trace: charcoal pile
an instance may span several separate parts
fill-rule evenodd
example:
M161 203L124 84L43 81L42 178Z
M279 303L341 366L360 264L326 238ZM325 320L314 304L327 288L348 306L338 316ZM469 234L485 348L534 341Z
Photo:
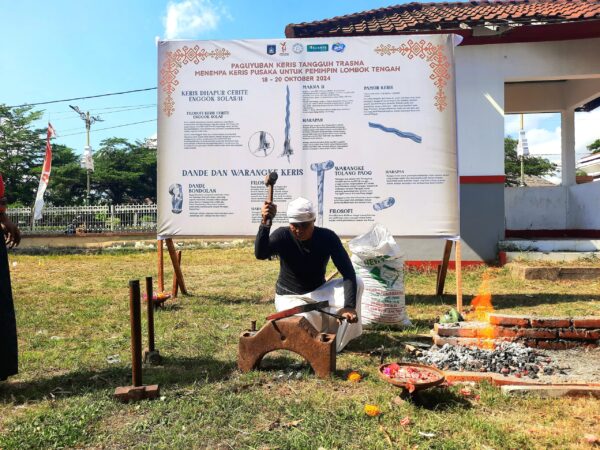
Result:
M429 350L424 352L416 359L421 363L434 366L442 370L488 372L492 372L520 377L527 377L535 379L542 375L565 374L563 369L556 366L549 357L536 350L515 342L502 342L493 350L489 350L472 347L453 346L447 343L441 347L433 347Z

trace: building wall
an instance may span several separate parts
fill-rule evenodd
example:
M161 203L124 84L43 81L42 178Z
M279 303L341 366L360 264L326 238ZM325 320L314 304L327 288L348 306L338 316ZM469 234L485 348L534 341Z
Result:
M600 230L600 182L593 182L570 186L569 191L569 204L567 214L568 220L567 227L570 229L595 230Z
M559 79L600 78L600 39L531 43L460 46L456 50L457 118L459 169L461 177L481 177L482 184L461 185L461 234L466 245L463 252L465 259L470 256L485 260L496 253L498 240L503 238L505 210L503 183L486 184L485 180L492 176L504 176L504 83L511 81L525 81ZM565 194L557 191L544 200L546 205L557 205L550 213L534 199L529 202L529 208L511 193L510 208L517 204L521 213L511 213L510 221L516 217L520 220L534 222L544 227L565 225L567 215ZM485 215L477 214L486 211Z
M527 188L512 187L505 189L506 228L510 230L600 230L600 182L595 182L565 187L549 187Z
M504 186L500 184L473 184L469 183L461 186L460 194L461 210L460 218L461 222L462 252L462 260L467 261L478 261L495 262L497 258L497 243L504 238ZM407 261L436 261L441 260L445 241L441 239L431 238L419 238L401 239L397 238L398 242L402 249ZM454 251L450 259L454 260Z
M506 228L510 230L532 230L536 229L559 230L567 228L567 205L569 194L569 188L558 186L556 187L514 187L506 188L505 193Z

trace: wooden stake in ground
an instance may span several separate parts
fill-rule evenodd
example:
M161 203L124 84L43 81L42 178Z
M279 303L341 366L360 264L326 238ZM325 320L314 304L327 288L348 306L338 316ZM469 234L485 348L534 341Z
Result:
M177 254L175 247L171 238L168 238L163 241L165 241L174 270L174 279L181 290L182 294L188 294L185 284L182 271L179 263L181 259ZM158 258L158 287L160 293L164 292L164 267L163 244L162 240L157 240ZM177 293L173 291L173 296L177 296Z
M436 285L436 295L443 295L448 266L452 248L453 240L447 239L445 244L443 256L441 265L438 265L438 269Z
M461 254L461 242L460 238L456 240L455 253L455 261L456 283L456 308L459 313L463 313L462 288L462 280L461 261L462 263Z
M173 278L172 289L172 298L176 298L178 294L179 286L177 278L177 274L175 273ZM180 251L177 251L177 261L179 266L181 267L181 265L182 251L178 250Z
M171 238L167 238L165 241L174 270L176 279L179 286L181 290L182 294L187 295L188 293L186 288L182 271L177 259L177 255L173 241Z
M164 270L163 247L163 240L157 240L158 272L158 290L160 293L164 292Z

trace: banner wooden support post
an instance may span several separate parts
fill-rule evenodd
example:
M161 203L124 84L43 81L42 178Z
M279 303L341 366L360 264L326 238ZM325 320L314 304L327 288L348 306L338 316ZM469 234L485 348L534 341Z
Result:
M462 262L461 255L461 241L459 238L456 242L455 251L455 260L456 282L456 308L459 313L463 313L462 288L462 273L461 266Z
M173 278L172 291L172 298L176 298L178 294L179 286L176 273L175 273ZM182 251L177 251L177 261L179 266L181 267L181 265Z
M164 246L163 245L163 240L157 240L158 262L158 292L160 293L164 292L164 269L163 250Z
M452 240L447 239L445 244L442 261L441 265L438 265L437 271L436 290L436 295L443 295L446 277L452 248L453 242Z
M182 271L180 266L177 260L177 253L173 242L171 238L167 238L165 241L169 254L173 267L175 275L175 278L181 290L182 294L187 295L188 293L185 284Z

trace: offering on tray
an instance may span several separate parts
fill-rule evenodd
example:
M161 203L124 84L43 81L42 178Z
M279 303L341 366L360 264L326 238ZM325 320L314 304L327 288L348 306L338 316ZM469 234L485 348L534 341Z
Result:
M437 385L444 381L444 374L436 368L418 364L404 363L392 363L380 366L380 376L387 381L394 385L406 388L411 392L419 389L423 389Z
M153 293L152 300L153 302L157 304L161 304L171 297L171 294L165 291L161 292L157 292ZM144 301L147 301L147 297L144 293L143 300L144 298Z
M438 380L440 378L440 374L427 368L415 366L401 366L396 363L392 363L382 369L384 374L399 381L417 383L426 383Z

